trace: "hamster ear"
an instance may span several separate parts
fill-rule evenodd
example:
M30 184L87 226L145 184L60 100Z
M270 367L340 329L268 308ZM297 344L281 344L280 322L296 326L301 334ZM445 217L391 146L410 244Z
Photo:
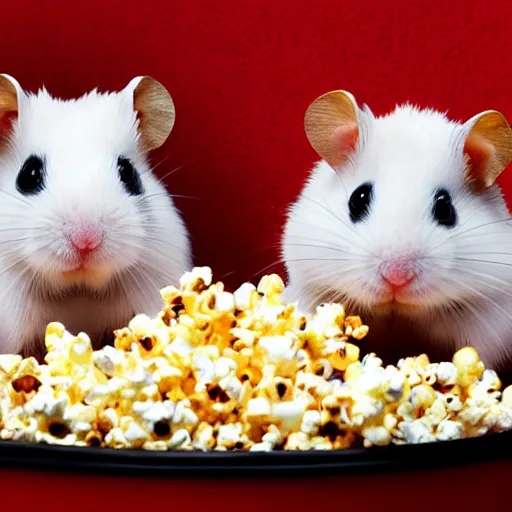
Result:
M347 91L337 90L326 93L314 100L305 113L304 126L307 138L315 151L335 169L344 164L349 157L356 149L359 136L358 118L357 117L358 107L354 96Z
M133 97L133 106L139 121L138 127L139 135L139 147L142 152L146 152L158 148L165 142L172 130L175 120L175 110L174 103L169 93L161 83L154 79L148 76L133 78L124 90Z
M3 140L5 136L9 133L13 121L18 117L19 109L18 99L23 92L18 82L12 77L6 74L0 74L0 140Z
M490 188L499 176L512 161L512 130L507 120L499 111L486 111L469 119L464 125L469 131L464 143L464 151L468 159L469 169L467 178L479 188Z

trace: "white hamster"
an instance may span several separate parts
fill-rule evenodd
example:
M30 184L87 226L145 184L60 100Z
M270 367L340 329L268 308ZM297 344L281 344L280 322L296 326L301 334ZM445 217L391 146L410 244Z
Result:
M360 314L370 328L369 338L375 351L394 350L398 353L417 354L418 348L441 349L449 353L469 344L476 348L487 365L500 369L512 359L512 227L511 218L496 179L512 160L512 131L505 117L497 111L486 111L462 123L449 120L446 115L430 109L422 110L408 104L399 106L390 114L377 118L366 105L360 109L354 97L345 91L333 91L317 98L304 115L306 134L312 146L322 159L318 162L297 200L289 209L282 241L282 254L288 276L285 298L309 312L322 302L341 301L355 314Z
M123 327L135 313L156 314L161 307L159 288L169 284L177 284L182 273L191 268L191 250L187 230L166 189L152 173L146 154L164 143L173 128L175 117L174 103L166 89L152 77L136 77L118 93L99 93L96 89L78 99L64 100L53 98L44 88L36 94L25 93L15 78L3 74L0 80L0 352L29 355L41 352L46 325L52 321L60 321L72 332L86 332L97 346L106 342L114 329Z

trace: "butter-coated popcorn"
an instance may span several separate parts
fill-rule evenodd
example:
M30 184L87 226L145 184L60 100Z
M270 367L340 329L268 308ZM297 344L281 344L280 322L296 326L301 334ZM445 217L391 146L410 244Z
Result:
M176 430L169 442L169 449L190 449L192 441L189 432L185 429Z
M313 315L301 315L292 304L286 304L281 297L285 285L277 275L264 276L256 286L246 282L231 294L220 281L214 284L210 267L197 267L182 276L179 287L168 286L159 291L163 301L161 312L153 318L138 313L124 328L115 331L115 344L93 352L89 337L83 332L74 337L58 321L47 325L45 365L16 355L0 355L0 439L80 446L110 447L117 449L226 451L231 450L263 451L282 450L338 450L361 444L367 447L464 438L512 429L512 386L504 389L496 372L485 368L474 348L466 347L456 353L451 362L431 363L425 354L400 360L396 366L387 365L375 354L367 354L361 361L358 343L369 331L359 316L347 316L342 304L321 304Z
M439 440L450 440L462 438L464 437L464 426L462 423L447 419L443 420L437 428L436 433L436 438Z
M370 426L362 429L362 434L364 438L365 444L368 447L373 445L380 446L387 445L391 443L392 436L388 429L383 426Z
M453 363L449 362L440 362L435 368L436 375L436 379L441 385L445 387L454 386L457 382L457 367Z
M502 404L507 407L512 407L512 385L509 386L503 390L502 397Z

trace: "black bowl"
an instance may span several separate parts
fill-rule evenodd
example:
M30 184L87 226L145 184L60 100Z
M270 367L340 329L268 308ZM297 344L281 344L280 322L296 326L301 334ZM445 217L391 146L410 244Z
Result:
M326 451L222 452L161 452L131 449L120 449L76 447L69 447L23 442L0 441L0 466L30 469L46 469L69 472L73 471L99 473L142 475L212 477L231 475L241 476L300 475L316 475L400 471L432 469L448 464L452 466L478 462L512 459L512 430L473 438L420 444Z

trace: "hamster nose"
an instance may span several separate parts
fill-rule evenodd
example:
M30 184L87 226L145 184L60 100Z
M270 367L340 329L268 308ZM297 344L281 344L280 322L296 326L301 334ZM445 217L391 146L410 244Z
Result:
M88 225L79 225L69 233L69 240L71 244L80 256L85 256L99 248L103 241L103 233L96 227Z
M406 287L413 282L417 274L417 256L412 255L389 259L383 262L380 267L380 273L382 278L389 286L393 291L397 291Z

